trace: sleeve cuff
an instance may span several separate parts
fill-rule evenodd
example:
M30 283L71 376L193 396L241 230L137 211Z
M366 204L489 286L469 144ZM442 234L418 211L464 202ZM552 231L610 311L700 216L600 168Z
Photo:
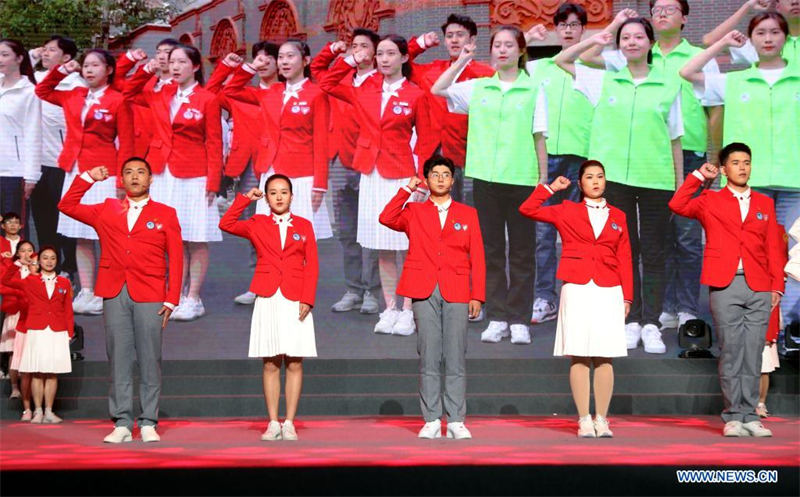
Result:
M352 67L356 67L357 65L355 61L355 59L353 55L349 55L344 58L345 63Z
M407 185L403 185L401 189L404 190L410 194L414 193L413 192Z
M168 308L172 311L176 310L175 309L175 305L171 303L167 302L163 302L163 306L164 306Z
M320 192L323 193L327 192L327 189L320 188L316 187L314 187L313 186L312 191L316 192Z
M252 74L256 74L257 71L251 64L247 63L246 63L241 66L241 67L246 71Z
M424 33L423 35L419 35L416 40L421 49L425 49L427 48L424 38Z
M145 72L149 74L153 74L153 73L150 69L149 64L145 64L142 66L144 71Z
M129 49L126 53L126 56L128 60L132 62L136 62L136 60L133 56L131 51Z
M705 177L697 170L696 170L691 173L694 177L695 177L702 182L705 181Z
M543 183L544 188L552 195L552 194L556 194L555 193L551 188L549 185Z
M59 72L64 75L68 75L69 73L69 72L64 65L60 65L58 69Z
M89 183L93 183L96 181L89 175L88 171L84 171L86 172L81 173L80 178Z

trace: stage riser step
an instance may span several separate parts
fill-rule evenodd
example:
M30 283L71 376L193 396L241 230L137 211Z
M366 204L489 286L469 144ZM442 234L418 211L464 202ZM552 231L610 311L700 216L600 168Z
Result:
M308 394L380 394L413 392L418 389L419 378L418 374L368 375L320 375L306 374L304 378L303 391ZM692 394L719 394L720 386L717 375L616 375L614 387L616 393L651 394L687 393ZM261 392L261 376L251 375L243 376L230 375L226 376L163 376L162 395L245 395ZM567 375L530 375L514 374L496 375L474 374L467 377L468 392L517 393L569 393L569 379ZM58 395L62 397L87 397L108 395L110 381L105 377L79 377L65 376L59 380ZM775 375L771 380L770 393L797 394L799 388L797 378L786 375ZM0 395L11 393L7 383L0 391ZM138 385L139 381L135 379L133 384Z
M418 415L420 411L418 395L412 393L404 395L369 395L355 396L305 395L300 401L299 416L322 415ZM611 414L660 415L717 415L723 410L721 395L646 395L614 394L610 410ZM536 394L531 395L468 395L467 412L473 415L525 415L576 414L571 394ZM233 397L162 397L160 416L164 418L254 416L265 416L266 409L262 395ZM65 397L56 400L55 410L64 417L72 419L104 419L108 417L108 403L106 398L98 397L81 398ZM772 414L778 416L800 416L796 395L775 394L769 397L768 404ZM18 419L20 412L19 402L3 399L0 403L2 410L2 419ZM282 399L281 413L285 412ZM138 397L133 404L138 407Z

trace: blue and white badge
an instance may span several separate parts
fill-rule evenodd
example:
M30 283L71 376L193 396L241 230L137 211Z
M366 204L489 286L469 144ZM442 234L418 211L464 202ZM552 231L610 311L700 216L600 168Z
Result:
M456 222L454 225L454 228L456 231L460 231L462 227L460 223Z
M152 221L148 221L146 224L147 229L151 229L151 230L155 228L155 223Z
M402 113L402 109L399 105L395 105L392 110L394 114L398 115Z
M97 120L103 120L104 116L103 113L98 110L96 110L93 114L94 119Z
M186 119L191 119L193 118L193 114L191 110L192 109L188 109L184 112L183 117Z
M300 108L299 105L293 105L291 108L291 112L296 114L300 112Z
M613 230L619 230L619 226L614 222L612 222L611 226Z
M762 220L764 216L763 215L761 212L757 212L756 217L758 220Z
M292 237L295 241L299 241L301 238L301 237L298 233L294 233Z
M67 293L66 292L66 289L62 288L58 288L58 293L63 294Z

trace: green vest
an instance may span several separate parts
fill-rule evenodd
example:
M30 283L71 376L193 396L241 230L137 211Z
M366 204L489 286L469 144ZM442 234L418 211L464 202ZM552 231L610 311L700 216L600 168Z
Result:
M676 81L666 78L657 68L652 67L646 80L635 86L629 68L625 68L619 72L609 71L605 74L601 96L595 110L590 139L589 158L604 163L607 180L632 186L663 190L673 190L675 186L675 173L668 124L669 110L680 89Z
M475 79L472 96L469 104L468 133L465 172L465 176L491 182L525 186L535 186L539 179L538 166L532 132L534 110L537 97L537 88L531 84L531 79L525 71L521 71L518 77L507 92L501 92L497 73L491 77Z
M582 157L588 157L589 139L594 108L584 94L574 89L574 81L570 74L558 67L552 57L538 60L533 77L533 82L536 87L543 86L547 99L548 121L548 137L546 143L549 155L574 155Z
M787 60L790 64L797 65L800 61L800 36L788 36L785 43L784 47L782 51L782 57Z
M733 142L743 142L752 149L752 170L749 185L755 187L800 189L800 63L788 64L777 83L771 87L765 82L756 64L745 70L730 72L726 76L723 146Z
M700 101L696 96L691 83L680 77L679 71L693 56L702 51L701 48L691 45L685 38L664 57L657 42L652 49L654 66L660 69L667 79L674 78L676 83L681 83L681 104L682 116L685 130L681 140L683 150L702 152L707 151L707 117Z

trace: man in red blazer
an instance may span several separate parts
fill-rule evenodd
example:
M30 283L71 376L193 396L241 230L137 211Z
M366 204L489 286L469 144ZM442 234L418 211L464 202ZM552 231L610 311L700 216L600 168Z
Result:
M465 352L468 318L477 316L485 299L485 265L483 243L476 209L451 199L450 192L454 182L455 166L450 159L435 154L424 163L423 172L431 193L428 201L406 203L422 181L417 177L412 177L407 186L402 188L386 206L380 216L380 222L391 229L405 232L409 239L409 248L397 290L398 294L413 299L413 312L419 334L418 345L420 356L420 404L426 423L417 435L421 438L441 438L441 416L447 412L447 438L472 438L464 423L466 408ZM445 364L444 413L442 407L441 375L442 360Z
M466 155L466 145L468 125L468 115L449 112L445 98L432 95L430 89L442 73L457 59L465 45L475 43L477 36L477 25L469 16L450 14L441 28L449 58L436 60L423 64L414 63L411 77L412 81L425 91L431 123L433 123L432 135L418 141L417 154L422 158L430 157L438 148L444 156L452 159L456 166L452 196L458 202L463 202L463 172ZM432 31L409 40L409 50L410 60L429 49L439 45L440 41L437 33ZM482 77L492 76L496 71L491 66L472 60L455 81L460 82Z
M180 297L183 260L181 230L174 208L149 199L149 190L152 179L151 167L143 158L131 157L124 162L121 173L121 182L127 197L121 201L115 198L107 199L101 204L85 205L79 202L94 182L106 180L110 172L103 166L96 167L78 176L58 205L61 212L93 227L98 233L101 250L95 294L103 298L107 350L112 378L109 400L110 417L115 421L115 428L103 441L111 443L131 442L134 423L133 412L133 379L134 357L138 358L141 379L139 393L142 413L138 420L143 442L154 442L160 439L156 431L159 397L161 389L161 354L162 332Z
M748 185L751 169L751 152L747 144L731 143L720 151L719 162L728 184L719 191L704 190L697 198L692 198L702 183L714 181L720 171L708 162L688 176L669 203L671 210L679 215L700 220L707 237L700 283L710 287L709 303L720 342L719 373L725 408L721 416L726 423L723 432L724 436L771 436L771 432L762 425L756 412L758 400L762 355L771 309L778 305L784 289L784 277L777 240L778 230L773 199L752 190Z

